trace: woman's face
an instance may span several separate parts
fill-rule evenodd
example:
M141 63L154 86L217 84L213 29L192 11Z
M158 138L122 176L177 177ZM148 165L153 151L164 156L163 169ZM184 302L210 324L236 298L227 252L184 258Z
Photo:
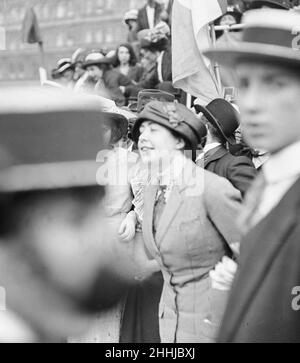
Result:
M96 82L97 82L102 79L104 73L103 69L97 66L93 65L88 67L87 70L89 74L90 78Z
M121 46L118 51L118 58L121 64L128 64L130 60L130 53L128 49L126 47L122 46Z
M175 151L184 149L184 140L177 138L166 128L158 124L154 123L150 121L144 121L140 127L140 135L138 145L139 150L143 163L153 163L154 166L164 161L168 166Z

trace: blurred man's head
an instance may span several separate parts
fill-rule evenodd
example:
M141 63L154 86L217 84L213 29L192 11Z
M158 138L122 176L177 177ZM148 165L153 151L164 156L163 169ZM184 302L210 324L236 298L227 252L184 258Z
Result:
M253 63L244 62L238 65L237 71L239 82L239 94L242 126L247 141L254 149L266 149L271 152L275 152L295 142L300 141L300 105L299 101L300 93L300 72L291 70L284 66L278 64L257 62Z
M97 184L96 177L99 166L96 162L97 154L104 148L103 137L103 125L106 121L106 115L102 112L97 97L78 96L67 94L62 91L39 90L25 90L4 90L1 95L3 102L0 107L0 250L5 252L15 266L12 277L0 263L0 285L8 289L8 307L38 325L42 325L40 317L47 315L49 320L56 319L56 314L63 304L66 311L75 310L79 314L90 314L111 305L120 295L124 286L124 278L130 269L127 257L121 254L117 247L111 243L111 232L105 223L103 216L102 200L105 193L104 187ZM35 284L17 267L20 260L26 271L32 271L27 276L34 276ZM47 290L51 296L44 297ZM47 299L47 308L43 299Z
M244 21L246 26L243 35L243 39L236 47L211 49L205 54L210 58L235 69L237 73L239 94L238 96L241 114L241 123L245 139L253 149L264 150L274 153L300 140L300 125L299 118L300 106L298 101L300 94L300 59L298 47L299 37L296 30L299 30L300 14L291 11L267 9L269 10L256 10L247 12Z
M102 79L105 72L109 67L109 65L111 61L108 57L105 57L102 53L98 52L91 52L86 58L84 63L82 67L89 73L90 78L94 80L96 82Z

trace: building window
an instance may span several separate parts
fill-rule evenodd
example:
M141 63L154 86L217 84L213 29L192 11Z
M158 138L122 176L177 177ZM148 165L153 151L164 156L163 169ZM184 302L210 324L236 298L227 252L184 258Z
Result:
M108 28L106 31L106 35L105 39L106 43L112 43L114 41L114 37L113 34L112 29Z
M93 35L91 31L87 31L85 35L85 43L89 44L93 42Z
M50 16L50 12L49 5L47 4L45 4L42 9L42 15L43 19L48 20Z
M104 35L102 30L98 30L96 34L96 42L98 43L102 43L104 39Z
M91 15L94 11L94 2L90 0L88 1L86 1L85 7L85 11L87 15Z
M64 34L59 34L57 37L56 42L56 46L59 47L63 47L64 45Z
M66 3L63 1L59 3L57 7L57 17L60 18L64 18L66 16L67 8Z

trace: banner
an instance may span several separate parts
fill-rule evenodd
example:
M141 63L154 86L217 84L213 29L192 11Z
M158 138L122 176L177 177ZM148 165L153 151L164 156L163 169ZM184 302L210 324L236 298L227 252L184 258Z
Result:
M27 10L23 23L22 32L22 36L23 42L31 44L38 43L42 43L42 38L39 27L37 17L33 8L32 7Z
M210 35L209 24L227 12L227 0L174 0L172 19L172 32L173 82L175 87L180 88L192 95L200 99L200 103L206 105L215 98L222 97L222 92L220 89L209 60L203 56L202 51L212 45Z

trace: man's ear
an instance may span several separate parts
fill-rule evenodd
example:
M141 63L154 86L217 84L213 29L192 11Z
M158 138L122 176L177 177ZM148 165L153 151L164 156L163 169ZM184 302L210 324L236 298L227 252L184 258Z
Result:
M176 146L176 150L183 150L185 148L186 144L187 143L183 140L185 139L179 138L177 140Z

